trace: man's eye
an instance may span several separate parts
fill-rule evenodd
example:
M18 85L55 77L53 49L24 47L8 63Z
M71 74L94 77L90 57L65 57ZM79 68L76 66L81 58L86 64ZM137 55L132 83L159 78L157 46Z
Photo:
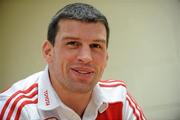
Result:
M75 41L69 41L71 42L67 42L66 45L71 46L75 46L73 47L78 46L81 44Z
M102 48L101 45L97 44L91 44L90 47L93 48Z

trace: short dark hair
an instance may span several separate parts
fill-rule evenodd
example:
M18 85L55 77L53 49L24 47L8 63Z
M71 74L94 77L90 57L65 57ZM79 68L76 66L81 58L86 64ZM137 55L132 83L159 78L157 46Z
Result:
M58 22L61 20L65 19L69 19L76 20L84 22L95 22L93 23L99 22L103 24L105 26L106 30L106 34L107 44L106 46L108 47L109 37L109 27L108 22L106 18L101 12L91 5L83 3L75 3L67 5L58 11L52 18L51 22L49 23L48 30L47 38L53 46L55 43L55 38L58 31Z

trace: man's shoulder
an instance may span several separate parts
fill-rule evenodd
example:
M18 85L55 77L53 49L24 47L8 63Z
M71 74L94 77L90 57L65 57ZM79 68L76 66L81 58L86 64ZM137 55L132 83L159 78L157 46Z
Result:
M127 92L127 87L124 81L125 80L114 80L110 79L112 80L102 80L98 82L100 83L98 83L102 92L103 95L107 101L111 103L112 102L121 102L125 101L126 96Z
M1 111L0 115L0 119L3 119L3 117L10 117L14 118L14 117L18 118L20 117L18 113L18 111L22 111L23 107L24 106L28 104L36 104L38 99L37 100L38 88L38 80L42 73L43 72L38 72L26 78L15 83L8 89L2 93L0 95L0 111Z

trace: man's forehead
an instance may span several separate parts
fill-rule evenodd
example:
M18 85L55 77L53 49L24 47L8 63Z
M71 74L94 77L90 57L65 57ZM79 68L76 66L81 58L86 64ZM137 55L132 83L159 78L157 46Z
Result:
M58 23L58 27L59 27L58 31L61 35L61 37L63 33L63 37L70 37L77 38L84 34L85 37L95 37L96 40L102 40L106 41L106 31L105 26L101 23L91 23L83 22L75 20L63 20Z
M83 24L87 26L90 25L98 25L103 26L103 27L105 30L106 32L106 27L105 26L102 22L98 21L91 22L87 21L83 21L74 19L63 19L58 22L58 27L59 29L62 25L66 24L67 25L71 24L71 25L75 23L78 24Z

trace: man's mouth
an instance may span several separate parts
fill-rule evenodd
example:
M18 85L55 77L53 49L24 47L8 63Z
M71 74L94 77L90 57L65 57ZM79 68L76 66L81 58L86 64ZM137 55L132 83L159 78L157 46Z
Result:
M72 69L72 70L80 74L91 74L95 72L93 70L85 69L73 68Z
M77 66L79 67L74 66L76 67L71 67L71 71L70 74L71 72L71 77L73 77L73 79L77 79L85 82L86 81L91 81L95 75L95 69L90 67L81 67Z

